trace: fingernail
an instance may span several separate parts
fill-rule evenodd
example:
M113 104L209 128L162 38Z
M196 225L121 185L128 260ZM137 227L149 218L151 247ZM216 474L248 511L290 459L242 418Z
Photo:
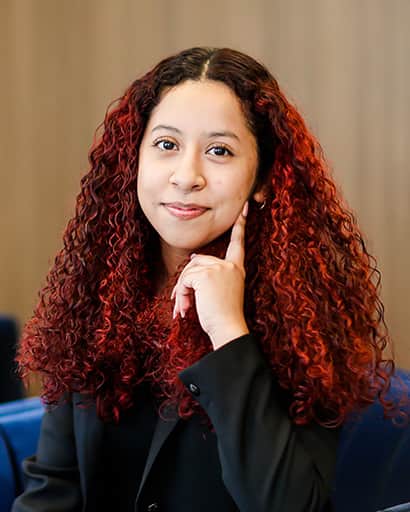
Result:
M244 217L246 217L248 213L248 202L247 200L243 208L242 213Z
M175 319L176 315L176 304L173 309L173 317L171 318Z
M182 318L185 318L185 311L182 310L181 313L180 312Z
M171 295L170 299L171 297L171 300L173 300L175 292L175 286L172 291Z
M190 260L191 259L196 256L196 253L192 253L190 256Z

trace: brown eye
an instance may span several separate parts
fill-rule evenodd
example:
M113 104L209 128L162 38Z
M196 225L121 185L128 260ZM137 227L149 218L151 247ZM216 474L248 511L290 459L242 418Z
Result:
M173 146L175 146L175 143L167 139L163 139L156 141L153 145L153 146L158 147L163 151L168 151L173 149ZM163 143L164 143L164 146L162 147L158 146Z
M230 155L231 156L233 155L231 151L227 148L224 146L215 146L209 149L212 150L217 150L217 153L213 153L217 156L226 156ZM228 153L223 153L226 152Z

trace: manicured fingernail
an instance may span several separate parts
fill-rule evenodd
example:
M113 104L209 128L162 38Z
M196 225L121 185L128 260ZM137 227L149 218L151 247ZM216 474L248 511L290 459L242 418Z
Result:
M243 216L246 217L248 213L248 202L247 200L243 208L242 213Z
M192 253L190 256L190 260L191 259L196 256L196 253Z
M173 314L173 319L175 319L176 315L176 305L174 305Z
M182 309L181 313L180 313L182 318L185 318L185 311L183 310Z
M173 300L175 293L175 286L172 291L171 298L171 300Z

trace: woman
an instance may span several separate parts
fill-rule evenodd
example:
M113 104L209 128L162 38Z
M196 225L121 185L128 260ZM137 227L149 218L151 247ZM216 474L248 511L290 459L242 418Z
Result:
M329 510L339 428L347 414L380 398L388 414L393 406L383 398L394 370L393 361L382 358L387 339L382 333L383 309L371 277L374 269L355 220L337 192L319 146L268 70L250 57L232 49L191 48L163 60L126 90L116 107L105 116L104 131L89 152L90 170L83 180L76 211L64 234L64 245L49 274L33 318L26 325L18 358L23 376L32 371L42 373L46 409L37 454L23 462L28 488L15 502L13 511L119 510L285 512Z

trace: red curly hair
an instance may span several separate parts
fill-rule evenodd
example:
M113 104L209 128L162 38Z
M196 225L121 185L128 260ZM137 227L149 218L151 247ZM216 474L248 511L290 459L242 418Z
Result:
M53 405L67 392L81 391L96 400L98 415L105 420L118 420L121 412L134 404L134 392L140 381L149 380L160 409L169 404L176 404L180 417L187 418L196 412L206 414L182 384L177 374L212 350L211 342L201 328L194 308L190 308L183 320L179 316L169 325L163 320L171 315L170 293L186 260L157 297L154 292L155 262L160 258L158 236L141 210L137 196L138 151L147 121L165 89L189 80L215 80L227 84L239 99L248 124L258 143L258 169L255 187L264 184L268 191L267 206L261 211L250 201L245 240L245 318L277 380L291 397L290 414L297 425L315 421L328 426L339 425L347 414L379 399L388 414L394 409L386 397L394 370L394 360L382 357L389 340L379 296L380 273L375 267L375 259L368 253L353 213L347 208L331 176L321 148L295 107L290 104L267 69L250 57L233 49L190 48L161 61L150 71L132 83L113 109L106 113L102 136L96 136L89 153L90 170L82 179L75 212L64 233L63 246L49 272L33 316L25 325L17 359L24 379L32 372L41 373L45 403ZM228 231L200 251L223 258L230 238ZM375 284L372 279L376 273L379 278Z

